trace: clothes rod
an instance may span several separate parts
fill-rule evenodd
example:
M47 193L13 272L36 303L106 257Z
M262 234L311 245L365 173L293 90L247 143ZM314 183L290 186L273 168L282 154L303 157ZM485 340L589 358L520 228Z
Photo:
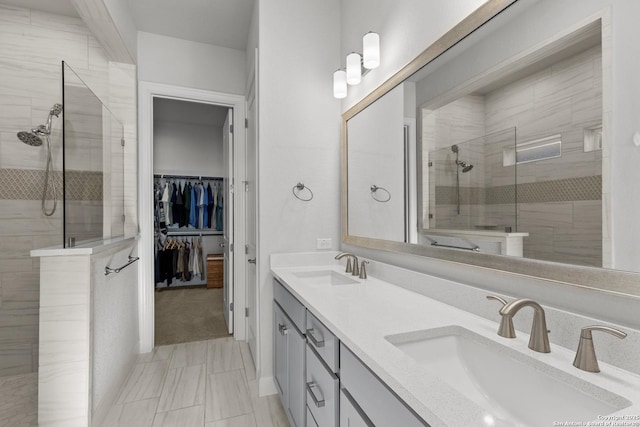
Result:
M167 179L176 179L199 180L223 180L223 177L216 177L196 175L182 175L162 174L154 174L154 178Z

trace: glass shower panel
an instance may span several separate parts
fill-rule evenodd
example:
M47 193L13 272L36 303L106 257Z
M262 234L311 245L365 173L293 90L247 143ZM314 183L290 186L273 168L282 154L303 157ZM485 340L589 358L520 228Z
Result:
M516 131L514 127L429 152L429 228L436 229L517 231L516 178L516 163L505 162L505 153L514 151L516 143Z
M86 85L73 69L63 62L63 101L64 105L63 144L64 218L64 247L70 247L89 242L123 235L124 228L123 219L124 208L123 197L123 126Z

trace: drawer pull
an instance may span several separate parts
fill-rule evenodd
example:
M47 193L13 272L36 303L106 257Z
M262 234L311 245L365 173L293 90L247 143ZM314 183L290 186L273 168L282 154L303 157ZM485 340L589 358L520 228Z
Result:
M317 386L316 384L312 382L307 382L306 385L307 390L311 396L314 402L315 406L319 408L325 406L325 403L324 399L320 400L316 397L314 390Z
M319 339L314 336L314 329L307 329L306 332L307 336L311 341L315 347L319 348L324 347L324 340L321 338Z
M284 336L285 335L288 333L288 330L285 324L280 324L278 325L278 329L280 333L280 334Z

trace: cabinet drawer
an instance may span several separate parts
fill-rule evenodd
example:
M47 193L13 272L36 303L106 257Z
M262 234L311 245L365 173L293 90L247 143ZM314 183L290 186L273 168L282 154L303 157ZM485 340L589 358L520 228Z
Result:
M334 373L338 373L338 362L339 340L314 316L311 312L307 311L305 332L306 330L307 343L314 348L327 365Z
M340 374L341 384L374 425L379 426L423 427L428 425L411 410L349 350L341 343L340 348Z
M306 380L307 406L313 416L315 421L319 427L336 427L338 424L338 399L339 379L331 372L327 370L314 350L311 345L307 343L306 354Z
M373 423L371 422L352 399L350 395L344 389L340 389L340 427L374 427Z
M301 332L305 331L305 324L306 308L281 284L274 278L274 298L294 324Z

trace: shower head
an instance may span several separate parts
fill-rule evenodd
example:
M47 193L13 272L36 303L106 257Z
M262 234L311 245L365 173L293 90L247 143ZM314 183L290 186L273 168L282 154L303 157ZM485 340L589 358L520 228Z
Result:
M468 171L472 170L473 166L472 164L467 164L467 163L463 161L458 160L457 159L456 164L462 168L462 172L465 173L470 172Z
M452 144L451 149L453 153L458 153L459 151L459 149L457 145L453 145Z
M61 104L57 103L55 104L54 104L50 111L49 115L52 116L59 117L59 116L61 113L63 108Z
M31 132L22 131L17 133L17 137L24 143L31 146L41 146L43 143L42 139L38 136L32 131L33 132Z

